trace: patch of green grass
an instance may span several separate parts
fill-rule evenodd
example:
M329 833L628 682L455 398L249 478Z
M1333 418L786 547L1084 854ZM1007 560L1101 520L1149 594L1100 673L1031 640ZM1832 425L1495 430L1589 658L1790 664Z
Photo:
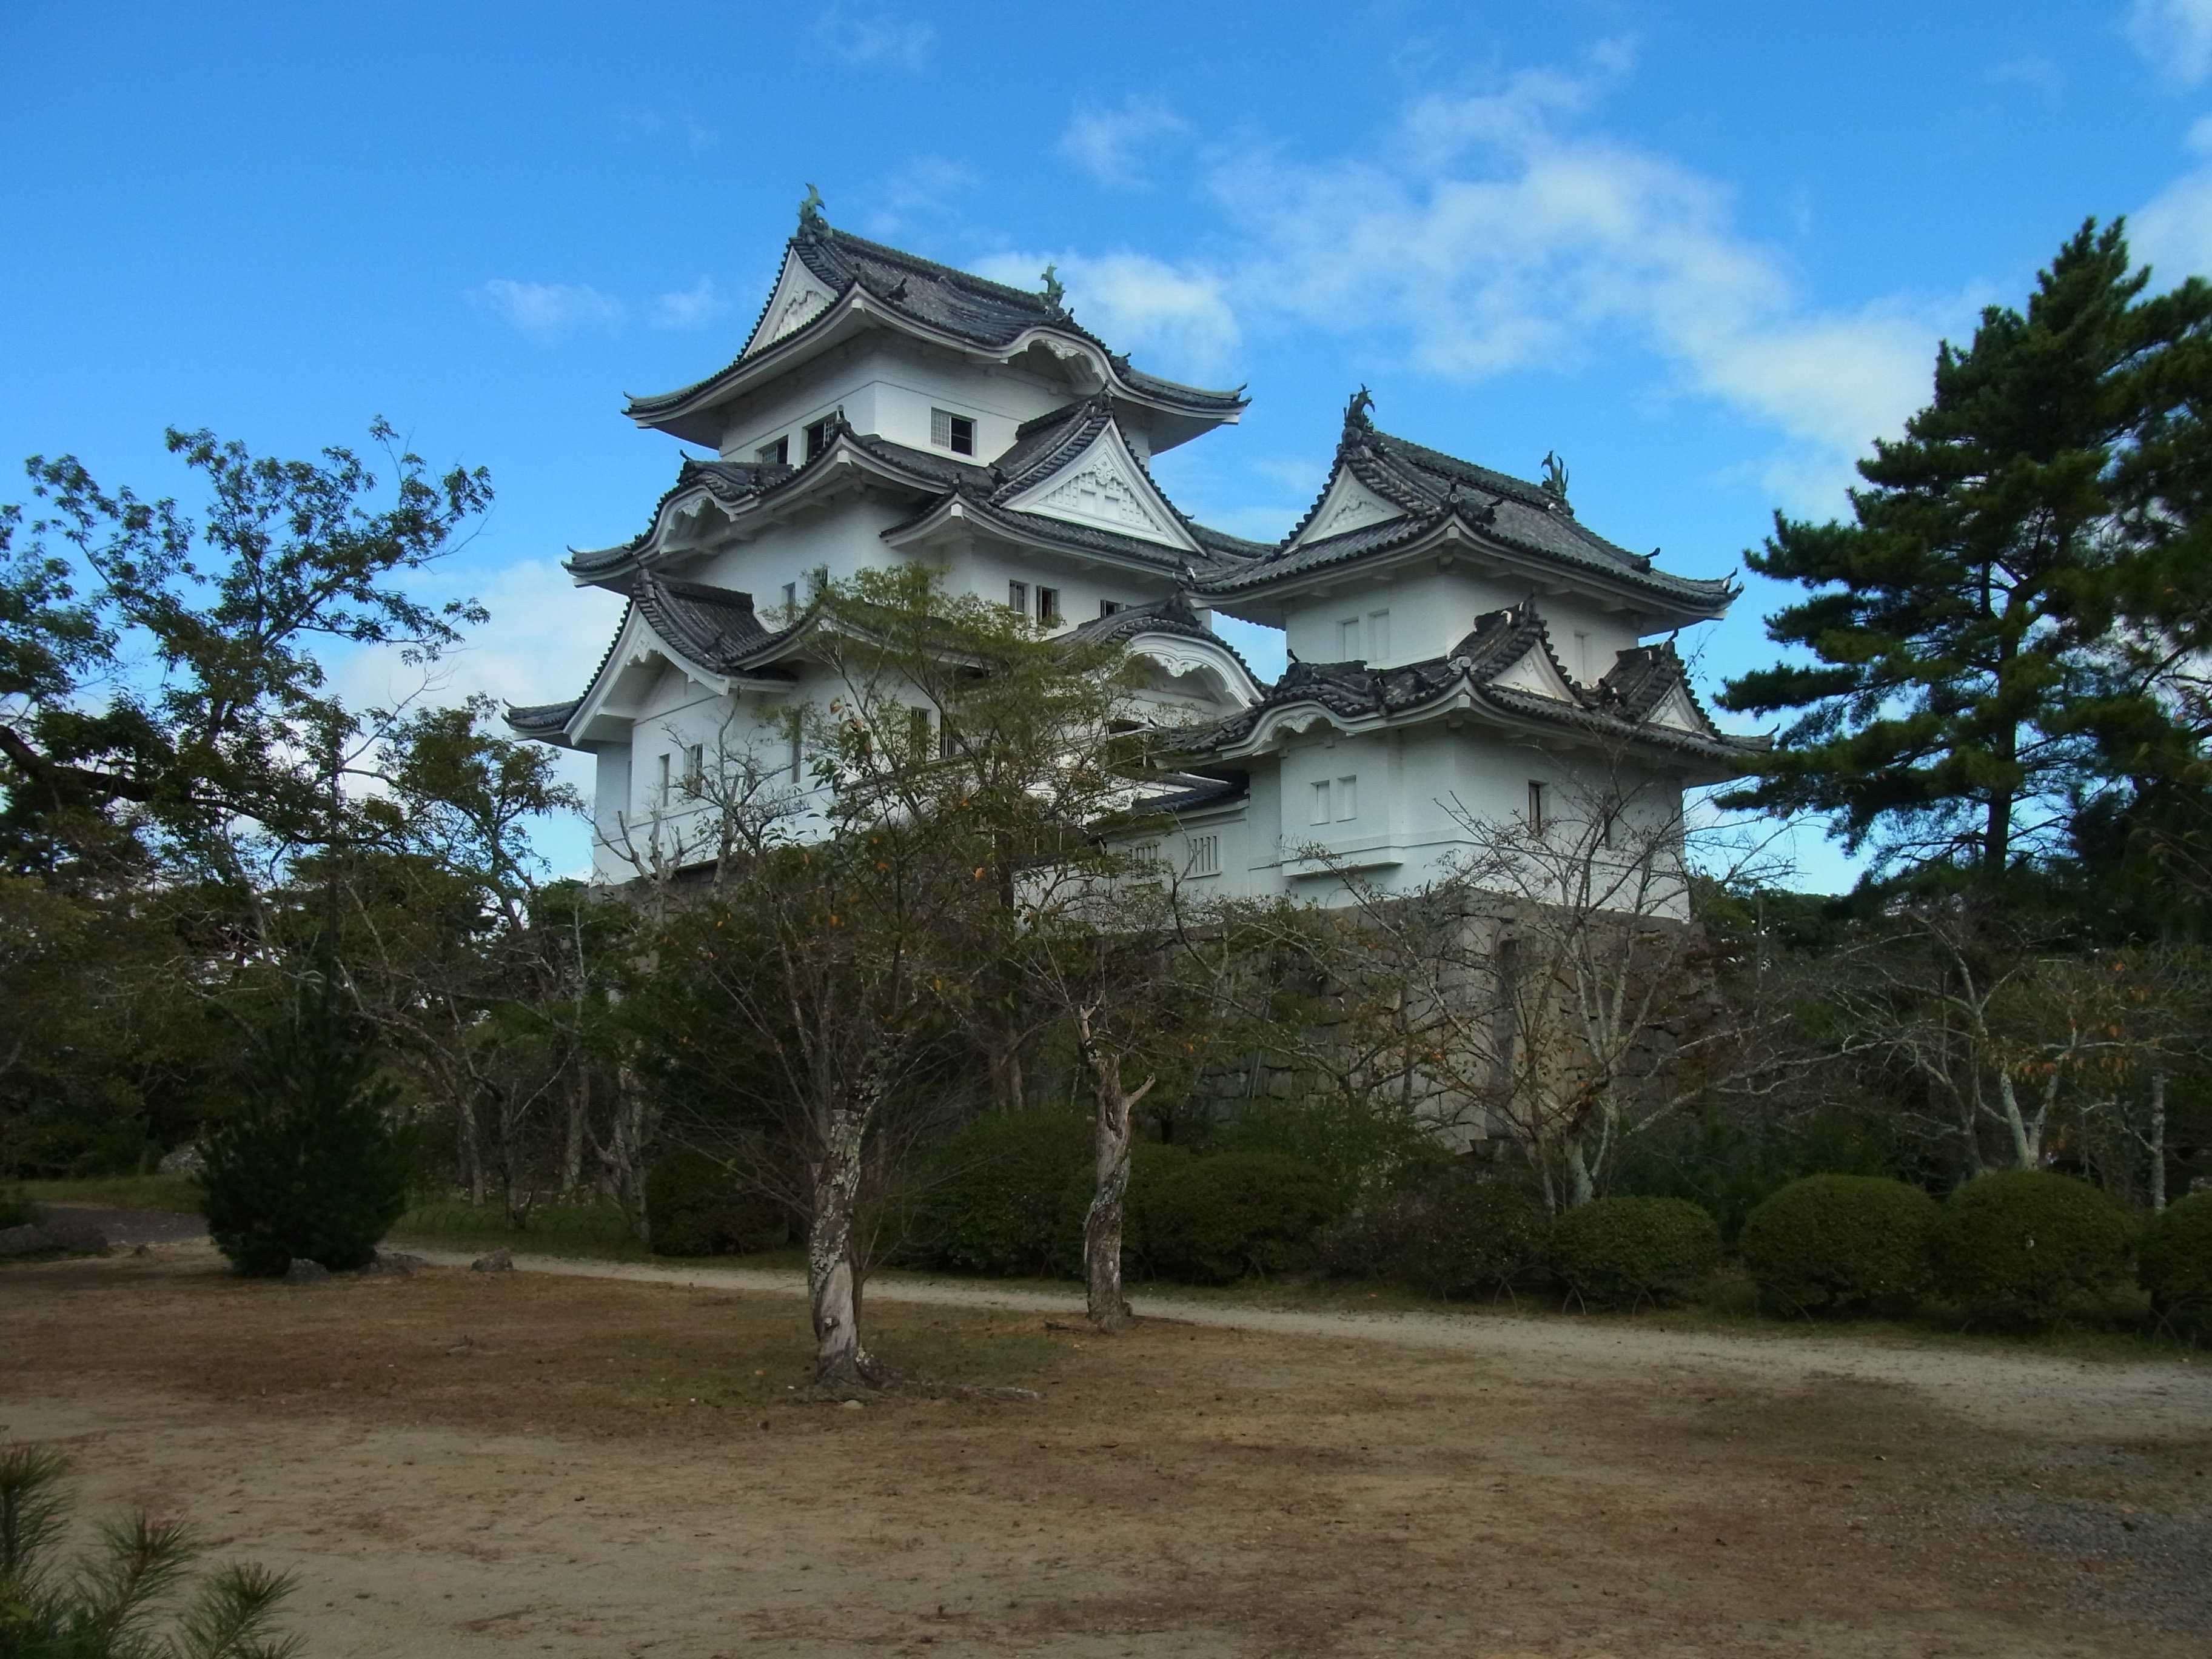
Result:
M80 1203L112 1207L167 1211L196 1214L200 1212L202 1190L197 1181L186 1176L152 1175L24 1182L20 1189L37 1203Z

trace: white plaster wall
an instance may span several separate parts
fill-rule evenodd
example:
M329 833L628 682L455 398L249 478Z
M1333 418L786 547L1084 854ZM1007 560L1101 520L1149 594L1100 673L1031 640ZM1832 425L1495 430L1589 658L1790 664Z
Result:
M842 497L822 509L778 525L753 540L727 543L667 568L671 575L747 592L766 626L781 624L784 586L793 585L799 605L805 605L813 572L825 568L833 580L848 580L863 568L883 568L899 559L881 540L881 532L909 515L909 510L895 500L872 492Z
M1285 629L1287 649L1303 661L1346 661L1340 630L1345 622L1357 623L1361 647L1352 655L1381 668L1443 656L1463 638L1480 615L1516 605L1530 597L1527 585L1456 570L1403 574L1389 581L1372 578L1347 582L1326 596L1301 596L1288 602ZM1535 606L1549 627L1553 647L1571 676L1585 678L1577 665L1578 633L1584 635L1591 684L1612 668L1614 653L1638 643L1635 618L1626 612L1607 612L1590 601L1539 593ZM1388 611L1388 643L1376 649L1374 612Z
M1009 581L1020 580L1029 586L1030 618L1035 619L1036 590L1040 585L1059 589L1061 617L1068 626L1098 618L1102 599L1131 606L1164 599L1174 591L1175 580L1164 571L1158 574L1093 562L1085 567L1066 556L1042 550L1030 550L969 538L953 548L939 550L948 588L1003 605L1009 599Z

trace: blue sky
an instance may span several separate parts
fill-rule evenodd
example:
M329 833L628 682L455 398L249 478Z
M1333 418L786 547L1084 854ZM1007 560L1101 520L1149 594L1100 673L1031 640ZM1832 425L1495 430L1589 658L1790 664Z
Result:
M611 600L568 587L560 554L631 534L673 475L680 447L619 417L622 394L666 390L727 361L761 304L806 181L819 185L833 223L1013 281L1056 260L1079 319L1156 373L1251 389L1245 422L1162 459L1161 477L1188 512L1248 535L1280 534L1319 487L1346 393L1366 382L1382 427L1525 477L1557 448L1586 523L1692 575L1733 569L1774 511L1838 512L1852 458L1924 400L1936 341L1967 334L1979 305L2012 302L2083 216L2124 214L2162 278L2212 270L2212 2L1827 6L1338 3L1237 7L820 6L112 6L17 2L0 12L0 197L16 230L0 277L0 455L75 451L106 482L175 488L161 428L204 424L270 453L352 441L381 412L432 459L489 466L500 499L489 523L439 580L487 600L493 623L451 670L449 688L545 701L579 690L617 618ZM1757 582L1702 646L1708 682L1767 659L1759 617L1786 596ZM389 664L343 665L349 690L371 700L396 687ZM1841 880L1840 861L1806 842L1806 879ZM564 867L581 863L580 831L546 839Z

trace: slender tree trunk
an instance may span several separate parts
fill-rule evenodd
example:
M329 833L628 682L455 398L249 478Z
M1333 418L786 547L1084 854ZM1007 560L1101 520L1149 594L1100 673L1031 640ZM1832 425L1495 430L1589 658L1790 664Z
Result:
M2011 1073L2000 1066L1997 1075L1998 1091L2004 1123L2012 1143L2015 1169L2032 1170L2039 1168L2041 1120L2031 1127L2022 1113Z
M808 1236L808 1279L811 1317L815 1340L815 1364L807 1392L815 1398L849 1398L875 1387L869 1377L870 1361L861 1340L860 1324L860 1279L854 1257L854 1206L861 1176L860 1153L869 1115L866 1109L842 1106L833 1108L821 1158L812 1170L812 1209Z
M482 1207L487 1197L487 1179L479 1134L479 1127L472 1101L468 1098L465 1086L456 1091L455 1102L460 1171L468 1201L472 1206Z
M579 1064L569 1095L559 1196L561 1203L572 1204L576 1200L580 1185L591 1097L589 1066Z
M650 1219L644 1200L645 1152L653 1133L651 1105L635 1075L624 1066L617 1073L615 1104L607 1139L597 1148L611 1194L623 1213L633 1235L641 1243L650 1243Z
M2149 1194L2153 1213L2163 1213L2167 1205L2166 1158L2166 1076L2162 1069L2153 1072L2151 1082L2150 1121L2148 1145L2150 1154Z
M1157 1079L1149 1079L1132 1093L1122 1087L1120 1054L1108 1052L1092 1042L1090 1010L1077 1013L1085 1057L1094 1076L1096 1185L1085 1220L1085 1250L1088 1316L1097 1330L1112 1333L1127 1328L1134 1318L1122 1289L1122 1249L1126 1196L1130 1172L1133 1110L1153 1086Z
M1570 1188L1569 1207L1577 1206L1590 1201L1595 1198L1594 1177L1585 1154L1582 1136L1578 1131L1566 1139L1564 1149Z

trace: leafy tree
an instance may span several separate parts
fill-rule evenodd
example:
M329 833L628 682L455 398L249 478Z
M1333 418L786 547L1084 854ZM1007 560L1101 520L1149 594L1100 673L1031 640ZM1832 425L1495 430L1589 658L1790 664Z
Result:
M1944 865L1992 879L2057 850L2082 803L2189 767L2196 744L2170 689L2212 630L2212 532L2201 515L2212 466L2203 410L2212 393L2212 288L2197 278L2152 295L2148 269L2130 270L2122 225L2088 222L2061 248L2026 308L1988 307L1968 348L1939 349L1931 403L1861 465L1851 524L1782 517L1751 567L1813 594L1768 618L1770 638L1811 655L1731 681L1720 701L1732 710L1794 715L1761 775L1737 802L1825 815L1846 843L1915 870Z

